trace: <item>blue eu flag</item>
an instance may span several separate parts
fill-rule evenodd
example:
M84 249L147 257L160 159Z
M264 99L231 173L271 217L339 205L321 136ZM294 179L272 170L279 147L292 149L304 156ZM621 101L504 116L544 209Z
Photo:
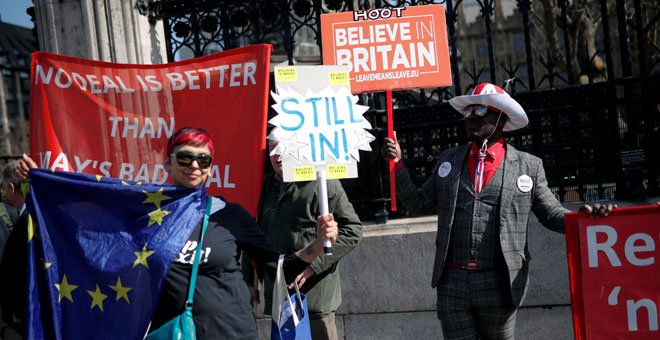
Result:
M33 170L30 175L30 194L27 201L27 207L30 214L28 230L28 287L27 330L29 339L143 339L149 323L157 303L164 278L175 256L203 215L207 198L205 188L192 189L136 183L129 183L116 179L98 176L42 170Z

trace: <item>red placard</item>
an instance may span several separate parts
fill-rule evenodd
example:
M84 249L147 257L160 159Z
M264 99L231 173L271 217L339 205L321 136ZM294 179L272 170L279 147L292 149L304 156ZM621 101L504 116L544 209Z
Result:
M585 214L570 213L565 217L566 226L567 248L575 335L575 339L657 339L660 335L658 328L658 306L660 302L660 265L658 261L658 244L660 240L660 206L646 206L642 207L618 208L608 217L593 218Z
M271 45L255 45L190 60L160 65L137 65L110 63L38 52L32 54L31 99L30 154L40 167L115 177L130 181L160 183L167 181L167 173L162 165L166 151L167 138L178 129L186 126L201 127L208 131L214 142L215 149L214 162L207 185L209 194L223 196L229 200L239 203L255 216L263 174Z
M391 8L384 8L327 14L321 15L322 44L323 48L323 61L325 65L344 65L350 67L351 92L356 93L403 89L447 86L452 84L444 9L443 4Z

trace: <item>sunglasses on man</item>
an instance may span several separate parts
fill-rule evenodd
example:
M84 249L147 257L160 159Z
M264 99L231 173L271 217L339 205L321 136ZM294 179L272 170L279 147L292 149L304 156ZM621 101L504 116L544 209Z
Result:
M474 114L475 115L479 117L484 117L488 112L501 113L502 111L493 107L484 105L472 105L464 108L463 111L464 118L467 118Z
M190 152L186 151L180 151L172 155L175 157L175 158L179 166L186 167L190 166L194 162L192 161L196 161L201 169L205 169L210 167L213 159L211 155L203 153L196 155Z

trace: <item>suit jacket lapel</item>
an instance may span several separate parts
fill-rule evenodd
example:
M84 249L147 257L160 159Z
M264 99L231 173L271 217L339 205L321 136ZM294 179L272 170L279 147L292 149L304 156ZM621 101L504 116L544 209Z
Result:
M448 202L449 206L449 211L451 212L451 216L448 220L448 225L450 229L453 223L453 222L457 198L461 172L469 152L472 143L468 143L457 147L453 153L449 155L445 161L449 162L452 166L451 179L451 185L448 185L449 192L443 195Z
M503 207L508 207L511 203L515 189L510 188L516 188L517 175L519 175L515 169L517 169L519 160L518 155L518 150L508 143L504 163L504 176L502 184L504 188L510 190L502 190L502 194L501 203L499 209L500 217L501 219L502 215Z

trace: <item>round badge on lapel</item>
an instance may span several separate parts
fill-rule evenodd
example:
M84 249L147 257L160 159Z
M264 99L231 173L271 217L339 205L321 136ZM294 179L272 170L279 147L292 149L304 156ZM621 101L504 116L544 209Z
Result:
M446 161L442 163L438 169L438 175L442 178L446 177L451 171L452 167L450 163Z
M517 186L520 191L526 193L532 190L533 186L533 181L530 176L526 175L522 175L518 178L517 182Z

